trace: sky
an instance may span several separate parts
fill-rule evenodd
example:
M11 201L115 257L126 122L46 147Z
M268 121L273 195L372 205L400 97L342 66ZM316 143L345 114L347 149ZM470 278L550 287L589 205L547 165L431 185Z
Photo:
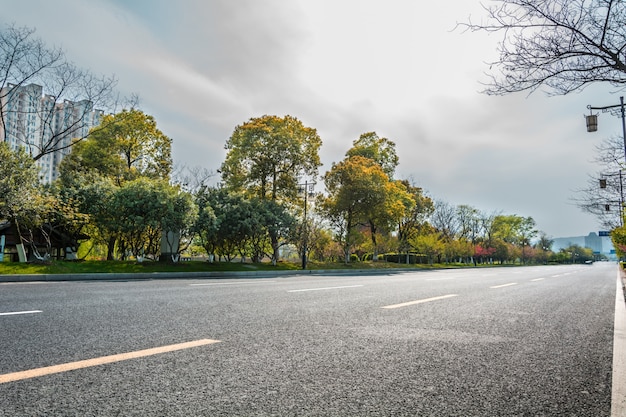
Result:
M486 16L478 0L454 0L427 3L403 0L0 0L0 23L31 27L50 46L62 47L72 62L97 74L116 75L120 94L140 96L140 109L154 117L160 130L173 139L172 153L175 165L217 170L226 157L224 146L236 126L263 115L294 116L317 131L322 140L320 175L341 159L362 133L373 132L394 142L400 161L395 178L409 179L430 197L455 205L467 204L484 212L532 216L539 230L552 237L581 236L599 229L595 218L576 207L572 200L599 168L593 161L596 147L605 138L621 134L620 120L607 114L599 115L599 131L586 133L584 116L588 104L599 106L619 104L619 92L600 84L566 96L549 96L542 91L495 97L481 93L490 62L496 60L500 34L470 33L455 29L456 22L479 21ZM323 181L317 180L316 191L323 191Z

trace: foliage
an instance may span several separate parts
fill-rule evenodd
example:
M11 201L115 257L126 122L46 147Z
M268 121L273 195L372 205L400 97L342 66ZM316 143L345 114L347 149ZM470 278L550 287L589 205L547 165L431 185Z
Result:
M63 160L60 171L62 177L81 174L86 175L96 172L100 175L114 180L119 186L125 181L131 181L140 177L146 177L154 179L169 179L172 167L171 150L172 140L159 130L153 117L135 109L131 109L112 115L104 116L100 126L92 131L86 140L76 145L72 153Z
M13 220L22 216L28 208L33 206L33 203L38 194L39 187L38 176L38 171L32 159L23 148L13 151L6 142L0 142L0 220L6 219Z
M267 115L259 118L252 118L247 122L236 127L226 144L227 156L221 167L222 179L226 187L233 192L242 192L251 197L255 196L262 199L292 201L297 198L297 183L301 176L315 177L321 164L318 153L322 142L315 129L305 126L297 118L290 116L280 117Z
M534 91L544 85L554 94L565 94L583 89L587 85L596 82L607 82L620 89L626 82L626 65L623 52L626 46L626 7L622 1L610 0L496 0L493 5L484 6L488 18L487 23L461 23L460 27L473 31L498 32L503 33L498 49L500 56L497 61L490 63L490 69L494 67L500 71L490 75L491 79L485 91L490 94L504 94L521 91Z
M183 236L186 229L190 229L195 219L196 210L191 199L177 188L170 185L166 181L151 180L144 177L133 181L129 181L116 190L112 196L111 205L114 209L112 227L118 238L119 250L123 258L130 254L138 258L149 257L154 259L160 254L162 236L164 232L177 232Z
M374 132L368 132L360 135L359 139L354 141L352 146L346 153L346 157L361 156L372 160L376 162L390 179L393 178L395 171L399 161L395 148L395 143L387 138L381 138Z

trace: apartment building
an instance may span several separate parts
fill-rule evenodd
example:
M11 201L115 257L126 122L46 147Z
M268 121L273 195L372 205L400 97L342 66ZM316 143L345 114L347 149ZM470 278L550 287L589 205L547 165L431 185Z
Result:
M69 146L74 138L85 138L92 127L99 125L104 111L94 109L92 104L89 100L76 101L64 100L58 103L54 96L44 94L43 87L36 84L30 84L21 86L9 84L0 90L0 109L2 113L0 120L0 141L6 141L13 150L23 146L33 157L45 153L36 162L40 170L40 180L44 183L50 183L58 177L58 171L61 160L72 150Z

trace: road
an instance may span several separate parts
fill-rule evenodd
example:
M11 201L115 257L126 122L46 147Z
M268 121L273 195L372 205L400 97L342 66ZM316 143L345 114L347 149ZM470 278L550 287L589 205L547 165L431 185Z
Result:
M245 279L181 279L163 280L17 283L0 284L0 416L482 416L610 416L616 264L602 263L593 265L427 271L365 276L310 276Z

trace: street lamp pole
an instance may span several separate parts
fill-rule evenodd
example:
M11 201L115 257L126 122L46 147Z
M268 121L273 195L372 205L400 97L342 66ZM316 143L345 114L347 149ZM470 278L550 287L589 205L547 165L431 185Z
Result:
M304 184L299 184L300 187L303 187L304 195L304 205L303 228L303 241L302 264L302 270L306 270L307 264L307 250L308 230L307 215L308 197L309 193L313 194L313 188L316 183L314 182L309 183L307 180Z
M613 112L617 109L619 109L621 119L624 148L624 160L626 165L626 115L624 101L624 97L620 96L620 104L600 107L596 107L589 105L587 107L590 111L589 115L585 116L586 120L587 130L589 132L597 132L598 122L597 118L598 114L593 114L593 110L598 110L604 113L607 112ZM623 224L624 195L623 194L622 169L619 170L620 188L620 198L621 202L620 219L620 223Z
M623 95L620 99L620 104L608 106L600 107L596 107L589 105L586 107L590 110L590 114L585 116L586 118L587 132L593 132L597 131L598 123L597 118L598 114L593 114L593 110L599 110L603 112L610 112L615 109L620 109L620 113L622 124L622 129L624 145L624 149L625 163L626 161L626 116L624 102L624 98Z

